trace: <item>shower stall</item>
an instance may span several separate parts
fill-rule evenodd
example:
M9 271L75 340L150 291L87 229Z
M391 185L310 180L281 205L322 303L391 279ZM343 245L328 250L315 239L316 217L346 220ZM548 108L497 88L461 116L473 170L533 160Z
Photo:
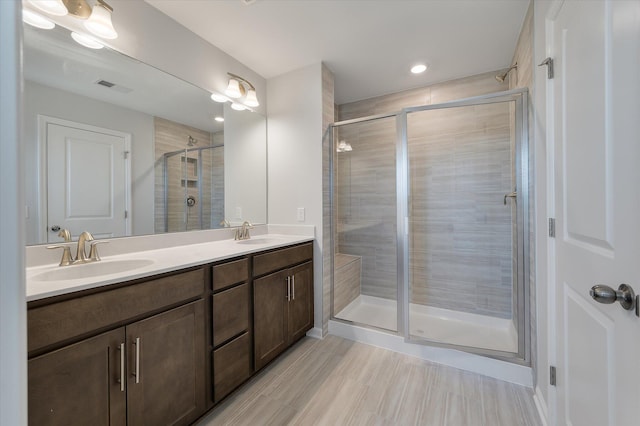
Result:
M338 122L332 125L332 249L333 269L331 315L333 320L379 329L404 336L405 341L451 347L525 364L529 360L528 245L528 176L527 93L521 89L440 104L406 108L399 112Z
M218 228L224 219L224 145L215 145L202 147L181 149L163 154L163 175L162 184L163 232L169 232L208 229Z

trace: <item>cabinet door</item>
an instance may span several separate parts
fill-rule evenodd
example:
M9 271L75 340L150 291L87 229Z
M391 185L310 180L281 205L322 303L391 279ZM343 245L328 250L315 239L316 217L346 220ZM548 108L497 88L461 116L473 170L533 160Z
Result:
M304 336L308 330L312 328L313 322L313 262L308 262L290 269L288 274L292 277L291 282L291 291L290 300L288 306L288 328L289 344L291 344Z
M128 425L188 425L205 412L205 363L204 302L200 300L132 324L126 327L129 354L128 395Z
M283 351L288 346L287 329L287 300L286 287L287 271L280 271L255 280L254 281L254 360L256 371L261 368Z
M29 360L28 365L28 413L30 425L110 425L126 425L126 393L121 384L120 378L126 363L121 364L121 344L125 342L125 328L120 328L115 330L96 336Z

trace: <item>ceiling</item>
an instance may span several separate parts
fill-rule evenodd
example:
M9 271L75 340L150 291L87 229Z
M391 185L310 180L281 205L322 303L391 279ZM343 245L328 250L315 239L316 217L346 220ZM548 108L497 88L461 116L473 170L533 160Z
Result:
M453 79L509 67L530 0L215 0L144 0L267 79L323 61L335 75L335 102L341 104ZM422 75L412 75L408 69L417 62L425 62L430 68Z

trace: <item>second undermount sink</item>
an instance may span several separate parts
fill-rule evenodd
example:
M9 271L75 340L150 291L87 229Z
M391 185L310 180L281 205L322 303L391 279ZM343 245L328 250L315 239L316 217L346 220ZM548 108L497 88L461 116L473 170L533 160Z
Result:
M274 237L255 237L257 238L253 238L242 240L235 241L239 244L255 245L268 244L274 244L279 243L284 241L283 239Z
M124 259L120 260L106 260L89 263L58 267L45 271L33 276L32 279L36 281L56 281L91 278L100 276L132 271L137 269L141 269L154 263L152 259Z

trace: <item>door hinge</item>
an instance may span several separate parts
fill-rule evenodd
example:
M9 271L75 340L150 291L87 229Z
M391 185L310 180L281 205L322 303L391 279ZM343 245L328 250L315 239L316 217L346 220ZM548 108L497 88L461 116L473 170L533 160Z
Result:
M127 219L128 217L128 212L126 209L124 212L124 218Z
M551 57L547 57L543 62L538 65L538 66L542 66L546 65L547 67L547 78L549 79L553 79L554 77L554 62L552 58Z
M130 151L124 151L124 159L128 159L128 158Z
M555 238L555 232L556 234L555 227L555 218L549 218L548 231L548 233L549 237L554 238Z
M555 386L556 386L556 367L554 366L550 366L550 385Z

